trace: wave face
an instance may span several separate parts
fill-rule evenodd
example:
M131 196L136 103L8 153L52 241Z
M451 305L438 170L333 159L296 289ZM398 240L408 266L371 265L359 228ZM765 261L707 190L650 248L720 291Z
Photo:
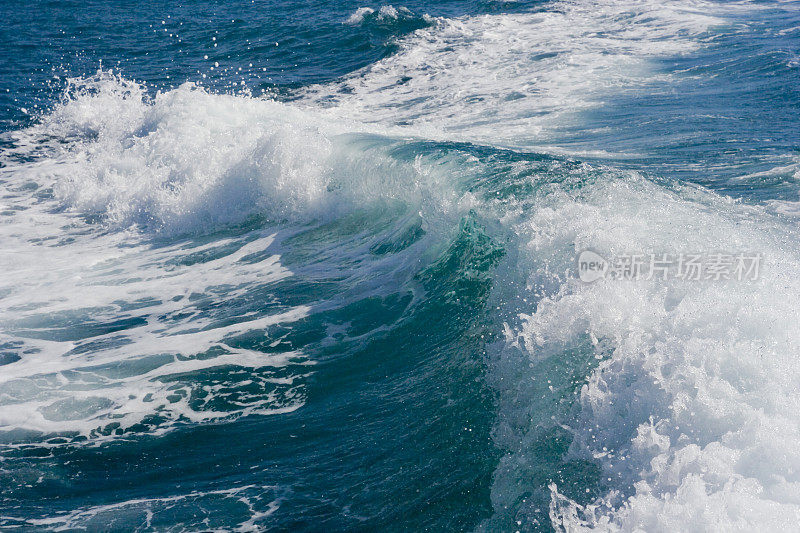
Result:
M24 530L402 530L562 531L789 530L800 521L797 384L800 379L800 232L797 225L800 13L792 2L644 1L450 2L395 5L317 2L178 6L142 5L87 30L74 16L112 17L95 6L42 6L43 22L24 22L14 7L0 7L15 55L0 71L13 81L0 100L0 239L0 527ZM744 275L678 276L676 271L582 281L579 254L589 249L600 262L629 257L758 257L759 270ZM54 57L54 41L64 44L65 57Z

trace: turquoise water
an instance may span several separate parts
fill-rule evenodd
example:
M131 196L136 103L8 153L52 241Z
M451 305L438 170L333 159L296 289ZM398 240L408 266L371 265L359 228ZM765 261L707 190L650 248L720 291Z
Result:
M791 530L800 519L800 398L800 304L800 143L800 5L795 2L724 2L688 1L406 2L403 6L347 2L96 2L12 2L0 5L0 239L0 529L12 531L312 531ZM625 255L756 254L762 267L752 279L684 279L674 276L582 282L575 261L587 249L609 260Z

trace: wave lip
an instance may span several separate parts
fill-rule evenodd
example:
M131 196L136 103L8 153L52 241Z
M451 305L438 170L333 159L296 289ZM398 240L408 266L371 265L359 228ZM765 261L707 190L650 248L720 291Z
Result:
M453 204L452 189L443 170L392 156L391 151L400 141L382 135L383 129L343 119L332 119L316 112L273 101L242 96L212 94L189 83L150 98L142 85L103 71L92 77L73 81L63 101L35 127L18 133L14 157L28 162L11 162L1 171L13 181L34 180L42 188L52 188L54 199L69 211L100 219L107 227L133 229L169 236L204 233L243 223L254 216L275 223L322 221L332 219L363 204L378 201L398 201L410 206L436 202L438 211Z
M330 141L299 112L277 103L231 96L212 95L189 84L147 100L138 84L105 74L100 74L82 83L56 111L45 119L44 127L67 138L79 134L81 141L73 146L71 157L65 157L60 179L55 184L56 196L82 212L103 214L112 223L122 226L137 224L171 232L235 223L259 210L268 212L277 219L294 216L314 207L321 200L326 187L326 161L330 155Z

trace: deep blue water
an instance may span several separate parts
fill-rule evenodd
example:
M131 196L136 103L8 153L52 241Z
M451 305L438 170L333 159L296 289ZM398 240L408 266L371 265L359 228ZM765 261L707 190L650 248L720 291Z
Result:
M343 531L733 530L789 530L800 520L800 398L800 251L800 4L791 1L709 2L699 0L380 3L346 1L28 2L9 0L0 4L0 482L0 529L12 531ZM659 278L582 282L575 261L584 249L605 257L758 254L761 269L753 279Z

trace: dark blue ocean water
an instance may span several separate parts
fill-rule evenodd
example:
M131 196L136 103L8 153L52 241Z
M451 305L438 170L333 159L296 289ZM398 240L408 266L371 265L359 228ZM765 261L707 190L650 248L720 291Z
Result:
M0 5L0 461L0 529L12 531L334 531L767 530L792 529L800 518L800 399L800 251L800 4L791 1L719 2L700 0L641 1L435 2L275 1L100 2L7 0ZM752 279L710 275L694 280L669 275L586 283L577 278L576 257L586 249L608 259L619 257L758 256L760 269Z

